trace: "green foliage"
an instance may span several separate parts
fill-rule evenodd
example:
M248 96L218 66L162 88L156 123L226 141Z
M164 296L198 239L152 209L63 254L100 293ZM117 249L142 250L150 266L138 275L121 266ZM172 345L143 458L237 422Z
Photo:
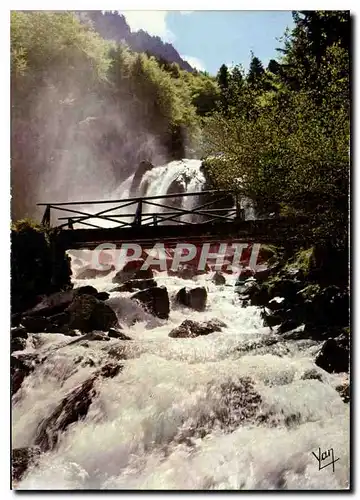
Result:
M345 43L340 35L329 34L321 44L321 58L312 53L315 28L309 34L307 29L296 26L287 43L285 60L280 69L280 76L265 72L257 59L253 58L250 72L245 83L230 101L226 113L220 110L207 119L204 134L204 154L208 157L207 168L217 187L237 189L244 195L253 199L259 207L268 207L275 204L283 215L303 215L307 217L309 230L317 243L334 245L343 248L347 247L350 135L349 62ZM321 38L334 24L334 13L330 17L321 13L315 16ZM311 79L304 69L305 59L314 69ZM293 79L285 78L285 74L295 76L299 84L294 92ZM304 51L301 61L297 59L301 55L295 49L299 43ZM341 28L346 19L341 12L338 24ZM287 64L291 60L295 73ZM339 28L338 32L343 34L344 30Z
M117 180L123 180L145 154L160 153L169 159L184 157L186 145L193 149L198 139L202 118L216 110L219 97L219 89L215 78L200 72L190 73L180 70L179 66L148 54L135 54L125 45L103 40L89 24L82 24L73 12L15 12L11 12L11 74L12 96L11 116L13 211L14 219L33 214L38 186L29 185L31 177L36 184L42 172L52 170L54 165L62 168L64 154L67 165L71 163L73 170L82 169L85 161L108 165ZM148 153L148 136L152 138L153 149ZM137 147L144 136L144 144ZM134 145L129 153L131 141Z
M261 84L263 77L265 73L263 66L261 62L257 57L252 54L249 70L247 77L247 83L251 86L255 88L257 88L261 86Z
M304 277L307 277L314 265L314 247L311 247L307 249L302 249L297 252L294 256L284 267L285 270L295 269L300 271Z

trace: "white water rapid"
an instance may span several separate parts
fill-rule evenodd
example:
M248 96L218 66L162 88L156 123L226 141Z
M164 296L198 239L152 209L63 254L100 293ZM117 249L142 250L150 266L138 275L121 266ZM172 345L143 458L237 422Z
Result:
M212 272L187 281L164 273L155 274L157 284L167 286L171 303L169 320L154 318L130 298L131 292L112 292L107 302L116 312L124 331L132 340L84 341L69 345L75 338L59 334L46 333L29 335L25 353L38 353L45 360L24 380L20 389L13 397L12 426L13 448L33 446L38 426L70 391L89 378L97 369L110 361L123 364L123 370L113 378L96 379L96 393L84 419L69 425L54 449L41 455L39 462L15 485L17 489L83 489L200 490L347 489L349 474L349 405L344 403L335 389L345 378L345 374L330 374L315 366L314 358L322 343L309 340L285 341L263 326L259 307L242 308L234 288L234 276L226 276L227 283L217 287L212 282ZM168 333L187 319L201 321L215 318L227 324L222 331L195 338L169 338ZM206 312L197 312L174 303L174 295L180 288L196 284L207 286L208 294ZM144 177L151 181L146 194L162 192L174 179L175 174L166 167L161 167L163 176L153 179L155 170ZM318 455L319 447L323 450L333 449L337 460L334 471L331 466L320 470L312 451ZM102 278L74 281L75 286L92 285L100 292L113 289L112 274ZM200 175L191 179L191 190L197 190L202 181ZM315 369L317 377L309 379L308 374ZM252 388L243 381L245 377L251 380ZM122 185L122 197L129 195ZM72 266L81 265L78 257Z

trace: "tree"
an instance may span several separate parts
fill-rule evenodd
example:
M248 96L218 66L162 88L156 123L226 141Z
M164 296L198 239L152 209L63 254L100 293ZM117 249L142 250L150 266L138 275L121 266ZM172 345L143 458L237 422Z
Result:
M281 72L290 75L288 63L292 63L296 72L292 73L294 80L287 78L282 81L274 75L274 88L267 91L263 84L267 74L262 72L259 61L253 58L251 72L252 78L237 97L236 105L229 106L231 112L227 115L218 112L207 120L204 136L205 154L209 156L207 168L216 185L222 188L237 188L240 193L254 200L258 206L277 204L282 214L303 215L307 217L308 229L317 243L328 244L343 249L347 248L349 178L350 113L349 78L349 54L340 38L329 34L328 41L335 41L324 49L322 57L318 60L311 52L312 31L302 30L287 45L288 54L281 62ZM323 27L325 39L333 23L324 23ZM300 41L305 52L295 55ZM309 62L307 73L304 61ZM297 88L292 84L297 81Z
M217 75L217 81L220 89L221 95L221 104L224 111L225 112L227 112L228 106L228 100L229 78L229 72L228 67L224 63L220 68Z
M254 88L259 88L261 87L261 83L265 72L262 64L260 60L252 53L251 54L251 60L249 70L247 77L247 83Z

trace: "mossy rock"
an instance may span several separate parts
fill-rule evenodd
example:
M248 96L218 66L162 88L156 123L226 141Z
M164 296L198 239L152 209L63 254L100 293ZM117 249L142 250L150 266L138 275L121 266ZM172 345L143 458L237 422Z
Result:
M24 219L13 224L11 234L11 305L13 313L20 312L33 307L38 301L37 296L46 295L72 287L70 259L63 248L57 243L56 238L57 231L40 225L28 219Z

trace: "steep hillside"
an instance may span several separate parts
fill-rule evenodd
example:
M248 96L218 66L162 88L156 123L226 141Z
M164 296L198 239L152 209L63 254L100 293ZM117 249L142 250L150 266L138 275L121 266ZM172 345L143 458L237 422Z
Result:
M163 42L160 37L149 35L145 30L140 30L136 32L132 32L124 16L116 12L86 11L76 13L83 22L87 22L91 21L94 28L104 39L119 42L125 41L132 50L136 52L143 52L148 53L172 63L177 63L181 69L191 72L195 71L187 61L183 60L172 44Z

